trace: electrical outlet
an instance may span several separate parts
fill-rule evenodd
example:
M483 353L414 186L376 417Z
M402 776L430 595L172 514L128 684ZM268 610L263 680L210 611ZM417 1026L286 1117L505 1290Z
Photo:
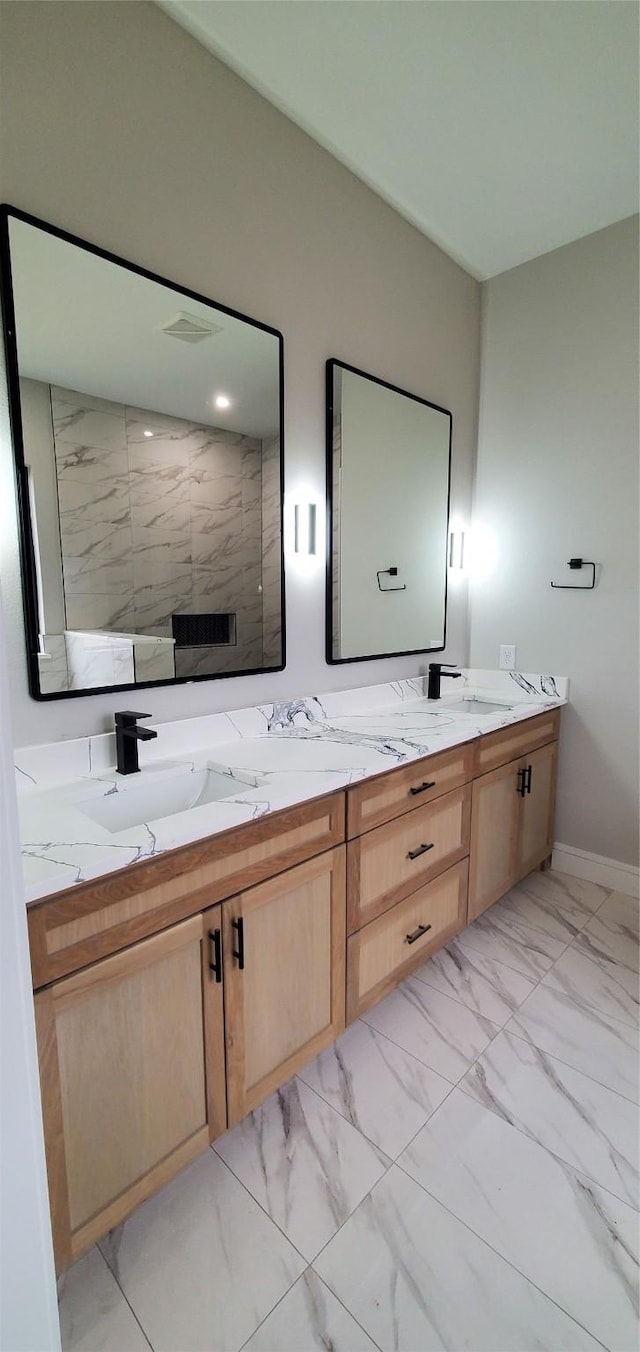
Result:
M514 670L516 666L516 645L504 644L500 644L499 668L505 670Z

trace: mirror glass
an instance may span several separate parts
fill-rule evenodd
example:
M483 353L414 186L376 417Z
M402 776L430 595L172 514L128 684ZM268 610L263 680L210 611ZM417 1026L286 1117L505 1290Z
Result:
M221 307L9 208L2 218L3 303L22 538L24 591L32 695L49 698L123 686L209 678L283 668L284 660L282 521L282 336L275 330Z
M445 644L447 553L452 416L448 411L333 359L327 363L327 483L330 508L327 581L327 660L333 663L443 649Z

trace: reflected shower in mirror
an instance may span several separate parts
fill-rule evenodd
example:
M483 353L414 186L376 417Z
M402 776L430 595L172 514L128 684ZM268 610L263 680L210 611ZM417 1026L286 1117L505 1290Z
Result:
M210 302L11 209L2 210L3 303L22 537L24 589L32 695L47 698L108 688L281 669L284 663L282 523L282 337L277 331Z
M331 359L327 364L327 486L330 519L327 540L327 661L334 663L444 649L445 643L447 554L452 416L448 411L345 364Z

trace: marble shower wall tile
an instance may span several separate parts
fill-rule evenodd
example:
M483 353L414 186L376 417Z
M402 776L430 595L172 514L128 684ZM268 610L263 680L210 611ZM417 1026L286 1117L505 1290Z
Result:
M372 1191L314 1263L317 1272L383 1352L449 1352L453 1349L471 1349L475 1352L512 1352L535 1348L555 1352L595 1352L599 1345L554 1303L417 1184L394 1166Z
M121 405L76 391L51 386L51 400L55 445L96 448L106 452L124 452L126 448L124 409Z
M281 602L282 570L281 544L280 436L278 435L262 442L262 604L263 626L263 659L266 666L277 666L282 660L282 625Z
M190 663L201 674L262 666L263 635L255 632L263 617L262 572L263 520L262 445L258 440L219 428L198 425L149 410L123 406L72 391L52 390L53 414L60 501L63 563L68 600L67 629L110 628L170 638L173 612L232 611L238 618L238 640L235 650L191 653ZM277 586L278 628L280 623L279 569L272 562L268 594ZM279 438L266 460L274 462L279 512ZM276 617L269 610L270 645L275 647ZM185 654L180 663L185 669L189 660Z
M618 1352L631 1352L637 1346L638 1292L638 1212L560 1160L529 1137L456 1088L397 1161L399 1166L453 1214L607 1347ZM328 1280L322 1265L317 1266L322 1276Z
M69 676L67 662L67 654L64 634L60 635L51 634L43 637L42 641L44 652L38 655L39 680L41 693L55 693L69 688Z

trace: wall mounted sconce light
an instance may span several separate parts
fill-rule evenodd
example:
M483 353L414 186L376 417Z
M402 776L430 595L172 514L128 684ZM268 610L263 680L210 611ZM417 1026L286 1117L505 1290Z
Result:
M294 553L301 555L317 555L317 507L315 503L308 502L294 504Z
M455 530L451 530L449 538L449 557L448 562L450 570L463 570L465 566L465 532L460 529Z

